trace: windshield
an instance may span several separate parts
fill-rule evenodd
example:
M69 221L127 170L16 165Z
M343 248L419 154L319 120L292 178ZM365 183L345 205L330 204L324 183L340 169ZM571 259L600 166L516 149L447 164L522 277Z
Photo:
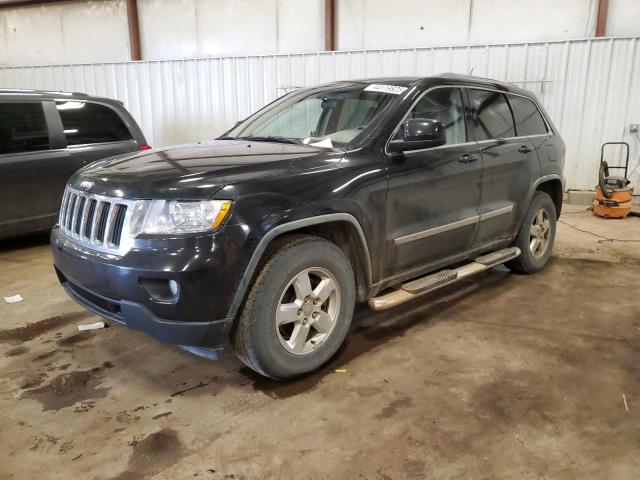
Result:
M229 131L223 138L228 138L289 143L302 143L330 147L337 145L343 147L351 145L356 137L388 106L395 95L386 92L374 91L366 84L324 87L298 91L286 96L261 110Z

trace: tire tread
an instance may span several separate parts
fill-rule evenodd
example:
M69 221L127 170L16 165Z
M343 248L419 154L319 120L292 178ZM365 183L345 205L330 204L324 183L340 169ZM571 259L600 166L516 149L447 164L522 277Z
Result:
M243 307L241 315L238 319L232 341L235 352L239 359L249 368L259 373L264 376L272 378L260 363L252 347L253 344L251 336L250 325L250 319L256 299L260 296L265 284L265 278L274 264L277 263L279 258L287 255L292 248L307 242L318 241L327 241L320 238L307 235L292 235L285 239L280 240L281 246L277 247L264 264L252 285Z
M555 238L555 222L556 214L555 205L551 197L546 192L540 191L536 191L527 211L524 219L513 245L521 249L521 255L515 259L511 260L505 264L512 271L525 274L533 273L544 267L550 256ZM545 204L549 207L551 215L553 218L553 239L547 254L547 258L542 266L536 266L529 258L529 225L529 218L532 213L532 210L536 210Z

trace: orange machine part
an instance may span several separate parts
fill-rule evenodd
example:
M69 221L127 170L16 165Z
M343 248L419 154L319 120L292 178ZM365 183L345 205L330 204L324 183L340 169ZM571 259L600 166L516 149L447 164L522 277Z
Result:
M595 198L593 202L593 213L598 216L606 218L623 218L629 215L631 210L633 187L621 189L612 189L613 195L608 199L603 195L599 186L596 186L595 193ZM609 202L614 202L618 205L610 205Z

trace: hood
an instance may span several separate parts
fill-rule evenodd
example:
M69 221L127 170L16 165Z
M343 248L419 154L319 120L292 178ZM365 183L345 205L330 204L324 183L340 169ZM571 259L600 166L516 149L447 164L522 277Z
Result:
M206 199L224 186L242 181L273 176L279 176L325 166L340 160L344 154L342 150L305 145L229 140L218 140L196 144L157 149L118 156L94 163L78 171L70 180L69 184L81 190L97 194L139 199L161 198L170 199Z

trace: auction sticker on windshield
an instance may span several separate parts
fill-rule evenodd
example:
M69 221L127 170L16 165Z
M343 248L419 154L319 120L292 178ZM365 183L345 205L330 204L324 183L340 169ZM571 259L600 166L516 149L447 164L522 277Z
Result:
M392 85L376 84L370 84L363 90L370 91L386 93L398 95L404 92L408 88L406 87Z

